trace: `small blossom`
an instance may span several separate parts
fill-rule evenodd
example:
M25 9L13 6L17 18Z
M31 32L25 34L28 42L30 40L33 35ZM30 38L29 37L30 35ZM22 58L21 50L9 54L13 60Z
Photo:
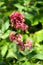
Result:
M16 36L18 41L23 41L23 37L22 34L17 34Z
M32 42L33 44L32 40L28 40L27 38L25 46L28 50L32 47Z
M9 37L10 41L14 41L16 32L13 31L11 32Z
M28 25L27 25L23 23L22 22L21 27L22 31L24 31L28 29Z
M20 28L21 24L22 23L16 23L15 28Z

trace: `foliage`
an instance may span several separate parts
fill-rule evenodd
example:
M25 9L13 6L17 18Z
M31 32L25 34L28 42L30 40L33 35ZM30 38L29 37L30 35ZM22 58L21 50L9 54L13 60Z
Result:
M43 65L43 0L0 0L0 65ZM10 23L11 22L9 18L9 14L10 16L12 12L14 12L17 11L23 14L24 15L25 23L25 24L29 26L29 29L24 32L20 32L22 31L17 29L16 31L13 27L12 26L11 28ZM15 31L18 33L16 34L20 33L24 35L23 36L24 41L23 39L24 43L27 38L33 41L33 45L31 49L29 50L26 49L22 51L22 50L19 49L17 44L15 42L11 42L9 39L9 34L10 36L11 31Z

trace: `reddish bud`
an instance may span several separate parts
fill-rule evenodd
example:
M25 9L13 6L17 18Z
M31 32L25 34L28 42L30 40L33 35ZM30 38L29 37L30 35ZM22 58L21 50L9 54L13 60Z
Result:
M24 43L23 42L19 42L19 46L20 50L24 50Z
M14 41L16 32L13 31L11 32L9 37L10 41Z

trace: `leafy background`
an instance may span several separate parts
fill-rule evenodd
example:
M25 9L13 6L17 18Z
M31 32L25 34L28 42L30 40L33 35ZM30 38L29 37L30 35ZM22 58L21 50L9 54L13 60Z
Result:
M43 0L0 0L0 65L43 65ZM22 51L18 51L17 49L17 45L12 42L9 41L9 35L11 31L11 27L9 27L9 23L10 23L9 19L9 15L14 11L18 11L24 14L25 18L25 23L29 25L29 30L25 32L27 33L27 34L24 35L24 37L27 37L27 35L29 31L29 38L32 38L34 43L34 47L29 51L24 51L26 52Z

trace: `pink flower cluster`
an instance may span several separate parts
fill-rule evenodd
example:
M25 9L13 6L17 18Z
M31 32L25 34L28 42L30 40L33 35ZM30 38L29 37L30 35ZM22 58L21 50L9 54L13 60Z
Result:
M20 46L18 47L22 50L24 50L24 44L22 40L23 38L21 34L17 34L17 36L13 30L12 32L11 32L9 37L10 41L14 42Z
M20 46L18 47L22 50L24 50L25 46L28 50L32 47L32 40L28 40L27 38L26 43L25 45L23 42L23 36L21 34L17 34L13 31L11 32L9 37L10 41L14 42Z
M11 42L15 42L18 46L19 44L19 48L22 50L24 50L26 48L29 50L32 46L32 40L29 40L27 39L24 44L23 40L24 42L23 38L23 34L18 33L20 34L18 34L14 31L13 30L10 34L9 38ZM19 28L20 29L23 31L27 30L28 29L28 25L26 25L24 19L24 15L18 12L14 12L9 16L11 21L11 26L12 26L17 29Z
M28 25L25 24L24 21L25 23L24 19L24 15L18 12L14 12L9 16L11 21L11 26L13 26L17 29L18 28L22 30L22 31L26 31L24 30L28 29Z

